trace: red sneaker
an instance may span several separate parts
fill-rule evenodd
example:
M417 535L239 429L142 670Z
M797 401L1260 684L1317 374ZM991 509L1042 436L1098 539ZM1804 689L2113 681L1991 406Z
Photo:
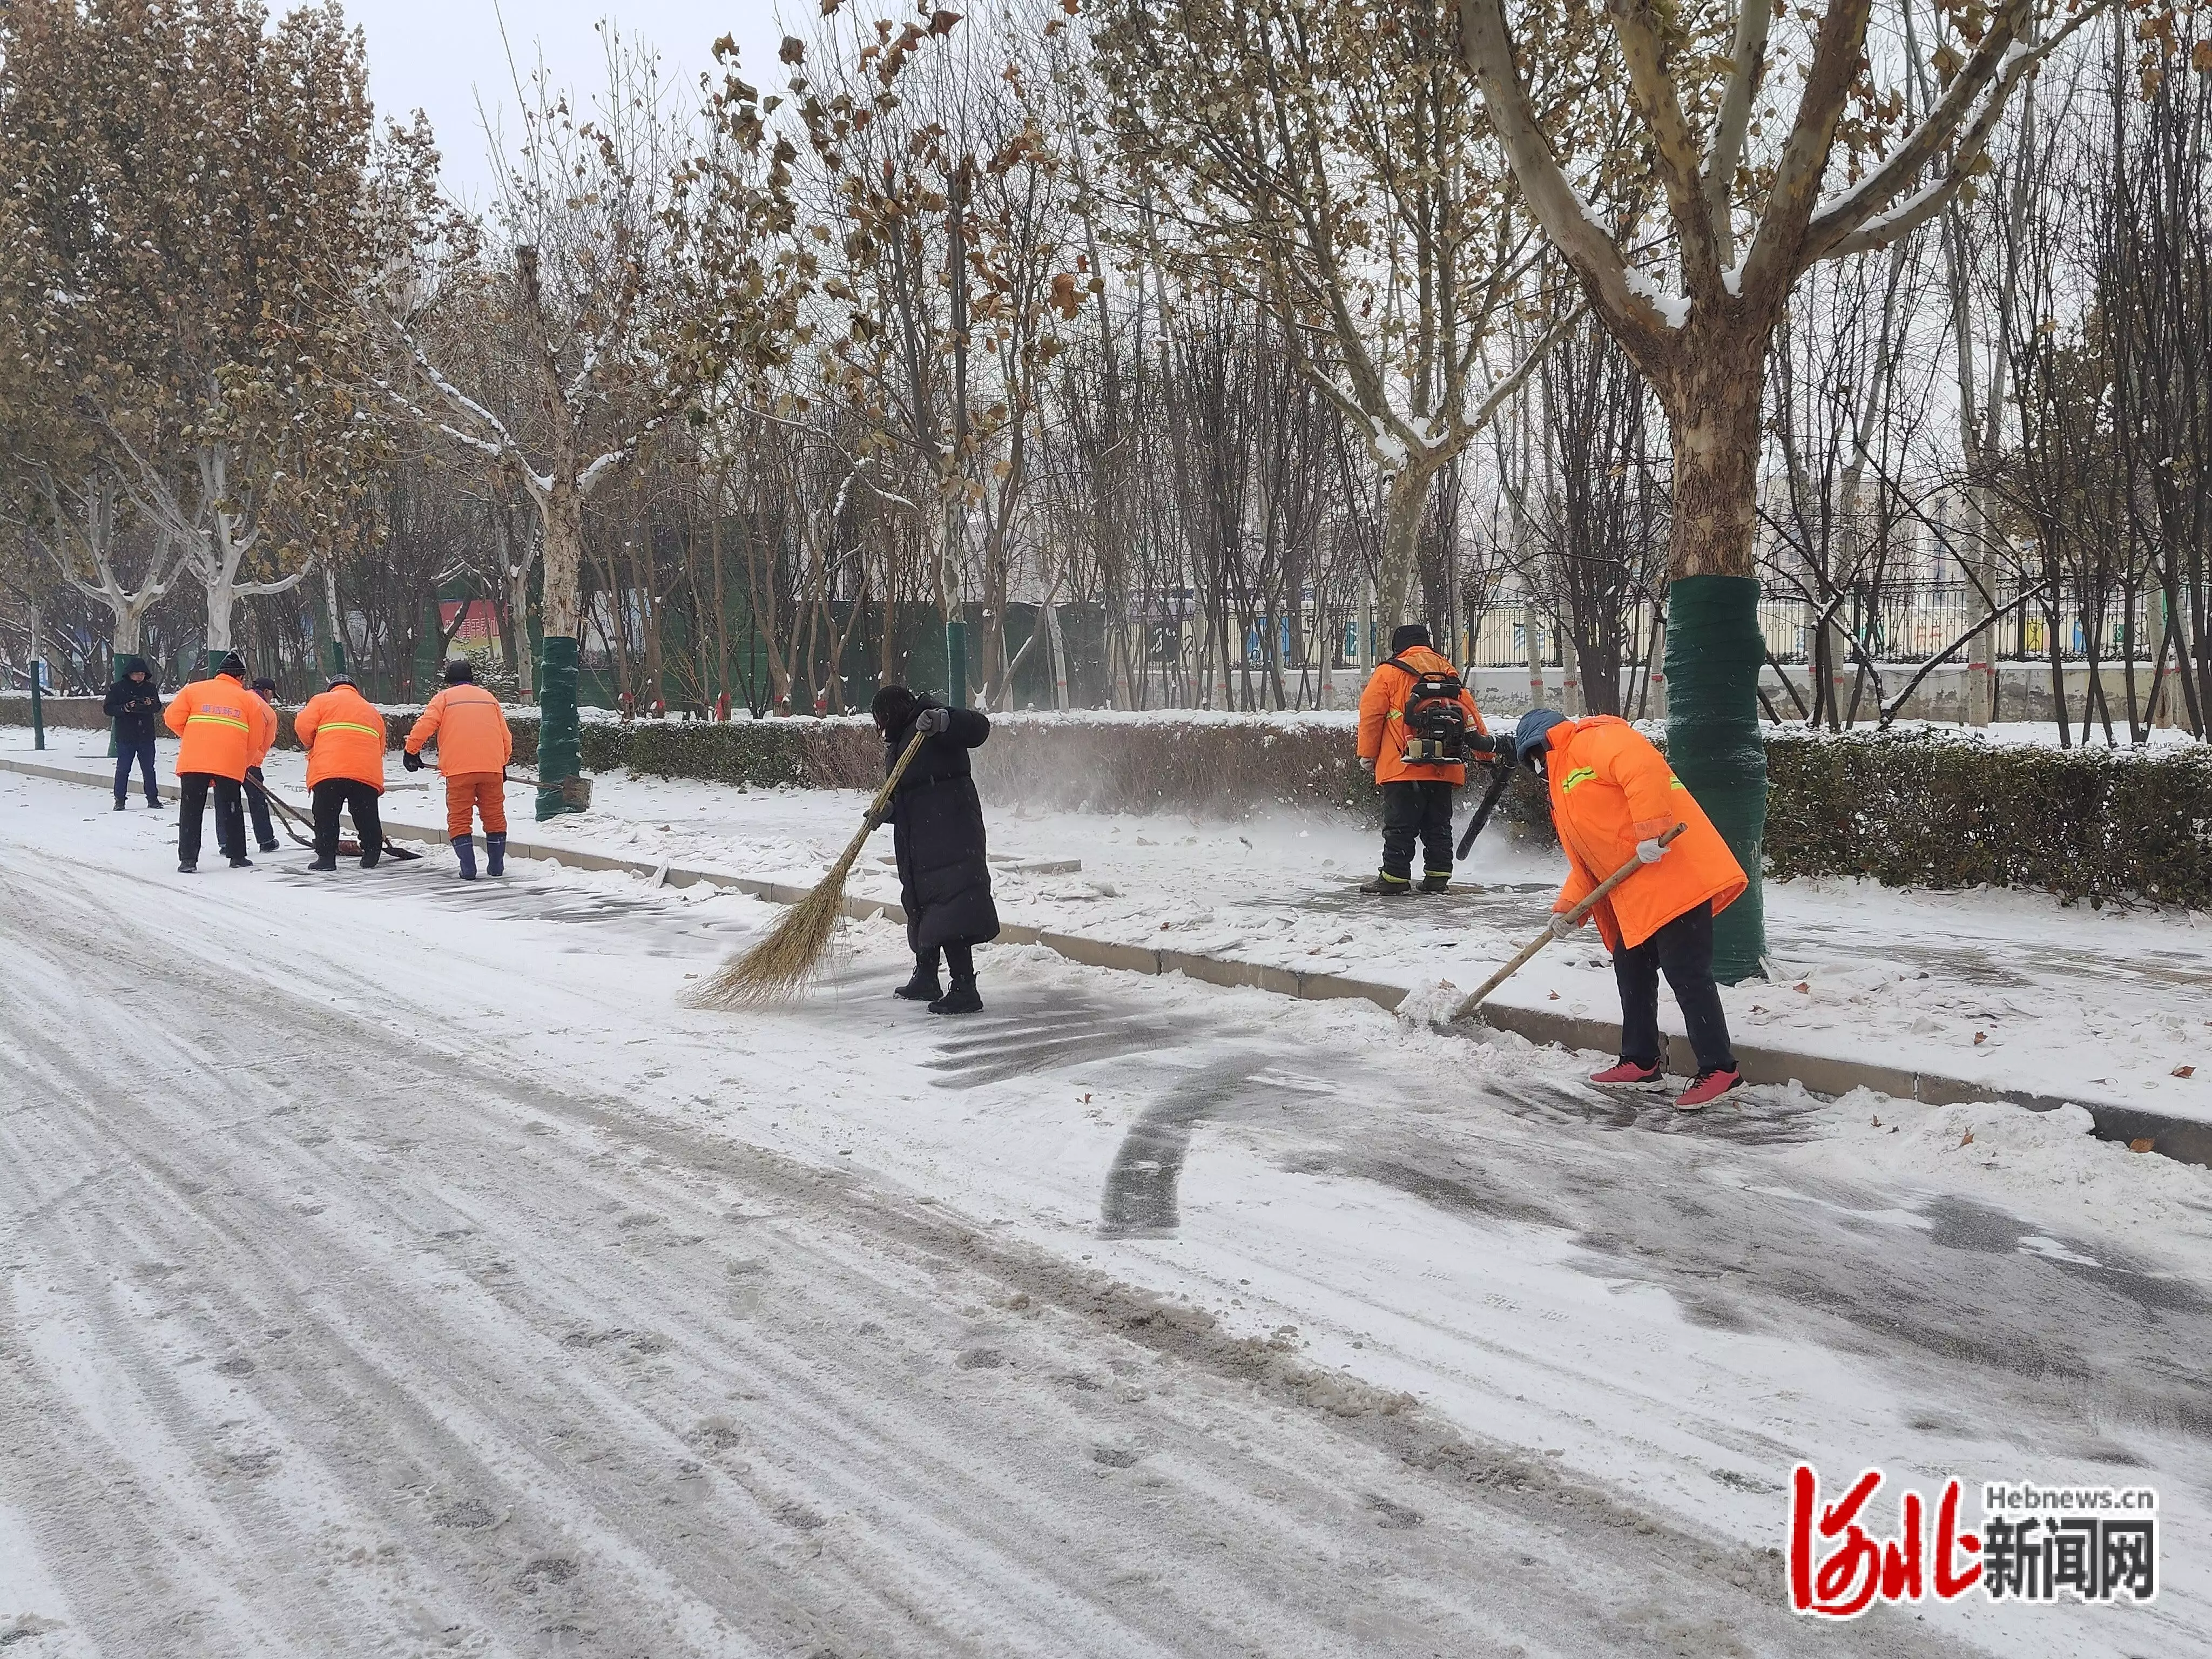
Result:
M1683 1111L1700 1111L1711 1102L1739 1085L1741 1080L1738 1070L1703 1072L1675 1102L1676 1109Z
M1589 1081L1595 1085L1646 1085L1659 1081L1663 1075L1661 1067L1656 1065L1646 1067L1625 1060L1609 1068L1592 1075Z

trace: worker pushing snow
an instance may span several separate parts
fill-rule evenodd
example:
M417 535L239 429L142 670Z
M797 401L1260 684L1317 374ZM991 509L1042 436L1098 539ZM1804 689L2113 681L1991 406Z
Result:
M1605 715L1571 720L1554 710L1536 709L1521 719L1511 740L1516 757L1547 781L1553 818L1571 871L1553 905L1553 935L1565 939L1581 924L1567 914L1631 860L1642 866L1591 911L1612 957L1623 1008L1620 1062L1590 1079L1604 1085L1645 1085L1663 1079L1657 1018L1657 981L1663 973L1680 1006L1697 1063L1697 1077L1674 1103L1682 1110L1698 1110L1741 1081L1712 969L1713 917L1747 890L1747 879L1734 854L1655 745L1621 719ZM1669 844L1659 839L1679 823L1686 828Z
M266 752L276 735L276 716L269 704L246 687L246 664L234 651L222 658L216 674L183 686L164 712L165 723L181 740L175 767L179 783L179 855L180 873L196 871L205 811L210 793L214 799L217 846L234 868L250 867L241 788L248 769Z
M1453 664L1433 648L1427 627L1412 623L1395 629L1389 658L1376 667L1360 698L1358 754L1371 768L1383 801L1382 868L1362 892L1399 896L1413 892L1411 860L1417 839L1424 855L1422 892L1447 891L1452 877L1454 792L1464 785L1468 754L1491 752L1486 726Z
M477 879L477 869L471 832L474 818L480 814L485 835L486 875L502 876L507 834L503 797L504 769L512 757L512 737L501 704L492 692L474 684L474 669L466 659L456 659L445 666L446 687L433 697L406 737L403 765L410 773L422 769L421 750L434 738L438 747L438 768L446 786L449 836L464 879Z
M381 858L380 795L385 787L386 726L383 715L362 696L350 677L342 672L331 678L327 690L307 701L295 717L295 733L308 757L307 780L312 796L315 857L309 869L326 872L337 869L341 810L350 812L361 845L361 868L374 868Z

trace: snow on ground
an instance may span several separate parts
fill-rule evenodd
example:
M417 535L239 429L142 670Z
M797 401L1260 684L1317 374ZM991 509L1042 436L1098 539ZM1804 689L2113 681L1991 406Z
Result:
M526 863L507 882L462 886L441 860L315 878L289 847L246 872L174 873L169 812L112 813L97 792L0 773L1 1078L0 1625L27 1652L1285 1653L2210 1653L2212 1174L2090 1139L2085 1116L1758 1090L1701 1120L1587 1089L1573 1055L1435 1034L1375 1010L1082 969L1033 946L986 954L986 1016L949 1024L888 998L906 964L893 929L854 926L832 981L794 1010L733 1017L683 1009L681 991L775 914L736 894ZM2157 1485L2164 1498L2166 1584L2149 1610L1993 1609L1978 1599L1815 1631L1782 1613L1783 1486L1801 1455L1835 1479L1875 1462L1929 1491L1942 1475ZM1133 927L1141 891L1190 927L1313 919L1293 884L1348 885L1366 837L1339 825L1192 828L1159 820L1024 818L996 813L1000 848L1086 861L1081 878ZM613 780L563 834L810 874L857 804ZM1068 902L1044 877L1006 885L1008 908ZM1383 925L1346 905L1325 925L1374 940ZM1394 926L1444 933L1448 910L1413 908Z
M1771 978L1725 991L1732 1031L1747 1043L1810 1055L1865 1060L2054 1097L2138 1103L2174 1115L2212 1119L2212 921L2191 913L2063 905L2042 894L2006 891L1925 892L1828 878L1767 884ZM1439 1010L1476 985L1543 926L1561 869L1555 853L1516 848L1501 828L1486 833L1451 896L1382 902L1356 892L1379 861L1379 835L1343 817L1275 815L1220 823L1179 814L1114 815L1036 810L1018 801L987 800L1000 913L1009 921L1122 944L1157 946L1405 987ZM555 845L805 884L826 869L858 824L867 799L858 792L739 789L617 773L595 777L593 811L528 828L530 836ZM1550 947L1498 994L1501 1002L1608 1019L1618 1008L1608 959L1592 929L1578 945ZM442 822L442 793L429 774L405 775L394 764L386 811L394 818ZM854 872L854 896L896 899L888 829L879 832ZM270 783L304 801L304 757L280 752L269 760ZM96 758L105 741L99 732L52 733L54 758ZM0 753L27 752L27 733L0 732ZM518 785L509 794L520 823L535 796ZM1680 1035L1670 1000L1662 997L1662 1020ZM1080 871L1030 870L1075 860Z

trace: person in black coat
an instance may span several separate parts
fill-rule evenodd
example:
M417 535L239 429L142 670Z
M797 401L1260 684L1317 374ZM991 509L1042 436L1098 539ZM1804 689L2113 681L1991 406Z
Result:
M961 1014L981 1011L972 956L973 946L996 938L1000 927L990 889L983 817L971 775L969 751L988 741L988 719L976 711L948 708L901 686L885 686L875 696L871 712L884 738L886 776L917 731L926 739L895 791L889 811L909 943L916 958L914 976L896 993L903 999L927 1001L933 1014ZM939 985L940 957L951 969L950 990Z
M103 710L112 720L116 761L113 781L115 811L125 810L134 760L140 771L148 807L158 808L162 805L155 780L155 738L163 708L163 700L155 676L143 659L132 654L120 659L120 673L104 699Z

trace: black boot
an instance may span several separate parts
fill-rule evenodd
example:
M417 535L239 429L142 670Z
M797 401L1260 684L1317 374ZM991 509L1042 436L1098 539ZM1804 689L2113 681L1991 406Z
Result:
M1419 887L1420 892L1432 894L1443 893L1449 890L1452 878L1450 872L1441 872L1431 871L1425 872Z
M984 1006L978 993L975 976L971 975L954 976L950 990L944 995L928 1003L928 1012L939 1015L954 1015L972 1013L982 1011Z
M1359 890L1364 894L1373 896L1401 896L1409 895L1413 890L1410 878L1395 876L1382 871L1373 880L1362 885Z
M126 799L123 797L118 797L115 801L113 810L117 811L123 811L126 810L127 803Z
M914 974L908 982L896 990L894 994L901 999L933 1004L944 995L939 978L939 957L938 952L933 950L926 953L916 953Z
M335 857L319 855L307 866L310 871L325 872L334 872L337 867Z

